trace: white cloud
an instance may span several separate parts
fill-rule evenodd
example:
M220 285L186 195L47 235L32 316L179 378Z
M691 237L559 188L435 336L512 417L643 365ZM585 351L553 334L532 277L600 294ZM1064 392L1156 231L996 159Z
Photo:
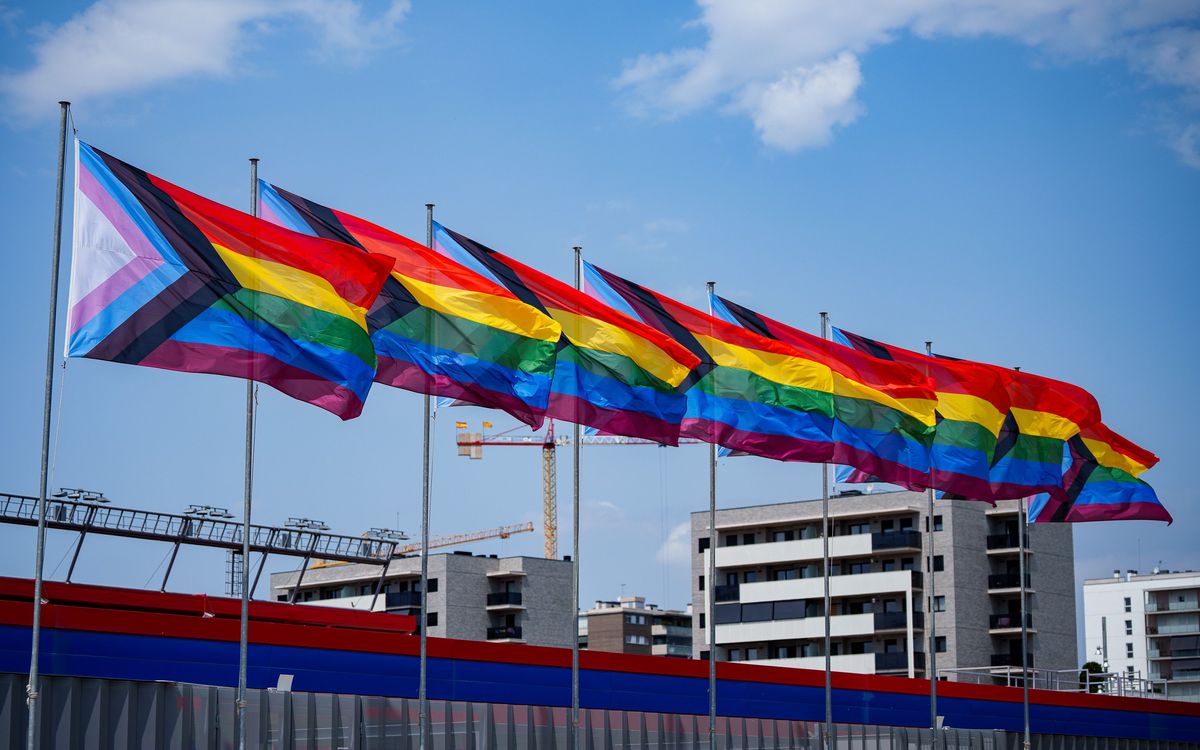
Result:
M690 553L691 545L689 524L685 522L677 525L672 528L667 537L656 553L656 561L669 565L687 565L690 560Z
M789 151L825 145L836 128L848 126L864 112L855 96L863 80L857 61L872 48L908 33L924 38L986 36L1013 39L1063 61L1121 60L1151 84L1174 89L1192 116L1200 107L1200 32L1191 27L1200 16L1200 3L1192 0L864 0L841 2L802 2L795 0L699 0L702 15L694 24L707 30L708 38L703 46L642 55L627 63L613 84L628 96L628 107L636 114L674 118L712 105L749 116L765 145ZM1195 146L1194 132L1185 120L1175 129Z
M57 27L38 31L32 50L34 63L29 69L0 75L0 89L18 115L31 116L54 111L53 103L64 98L77 103L145 89L189 76L218 77L233 75L241 51L250 43L252 30L269 31L272 23L299 21L313 27L317 37L316 51L321 57L355 65L371 52L395 42L397 29L410 7L409 0L395 0L377 17L367 17L360 2L350 0L100 0Z

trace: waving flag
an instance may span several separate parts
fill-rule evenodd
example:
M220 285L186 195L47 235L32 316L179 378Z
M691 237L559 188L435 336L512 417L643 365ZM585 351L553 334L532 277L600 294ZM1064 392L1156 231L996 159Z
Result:
M677 444L686 403L683 394L677 388L699 362L695 356L674 341L650 327L595 300L568 285L435 223L435 246L438 251L460 260L505 286L520 299L557 320L562 329L547 415L595 428L611 434L643 438L671 445Z
M500 409L537 429L546 412L561 326L540 310L517 299L509 290L415 241L354 216L318 204L260 180L261 212L266 219L299 232L329 238L395 259L395 266L367 320L379 362L375 382L468 403Z
M931 379L936 396L937 423L931 448L930 486L964 498L989 501L1029 496L1030 492L1022 488L992 487L991 471L997 443L1009 411L1009 399L1003 379L989 367L972 363L934 358L870 339L835 327L833 331L834 339L874 358L907 364Z
M1029 517L1032 522L1081 522L1111 520L1159 520L1171 523L1173 519L1158 498L1152 487L1138 477L1159 461L1154 454L1138 446L1101 423L1083 429L1068 441L1063 457L1063 492L1039 494L1029 505Z
M67 355L188 372L210 373L256 380L348 419L359 415L374 377L377 361L364 320L393 264L389 257L361 253L342 244L293 232L204 198L126 164L82 142L77 142L77 176Z

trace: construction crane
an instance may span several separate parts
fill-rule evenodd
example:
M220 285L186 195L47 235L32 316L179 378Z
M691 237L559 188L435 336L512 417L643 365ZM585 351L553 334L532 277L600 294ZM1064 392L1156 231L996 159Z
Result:
M506 539L515 534L533 532L535 528L533 522L527 521L473 532L444 535L431 538L428 546L430 550L439 548L450 547L495 538ZM403 532L376 528L364 533L363 537L395 541L404 540L408 538ZM423 549L420 541L395 547L393 555L397 557L419 552ZM317 559L308 567L315 569L342 565L346 562Z
M490 435L483 432L466 432L468 424L462 421L456 422L458 454L474 460L483 459L483 446L518 447L540 447L542 453L544 558L557 559L557 483L556 452L558 447L570 445L572 441L568 436L556 436L554 429L554 420L548 419L546 431L542 434L513 434L517 428ZM580 445L662 445L652 440L613 435L582 435ZM698 439L682 438L678 441L682 444L704 442ZM482 424L485 430L492 427L492 423L485 420Z

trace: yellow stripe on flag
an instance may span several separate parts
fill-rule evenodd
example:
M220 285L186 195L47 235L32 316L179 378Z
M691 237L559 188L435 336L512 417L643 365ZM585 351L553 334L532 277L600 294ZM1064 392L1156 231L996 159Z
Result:
M1079 432L1079 425L1066 417L1046 412L1023 409L1016 407L1011 407L1012 413L1021 433L1032 436L1064 440L1068 440Z
M435 311L529 338L553 342L559 340L562 329L558 323L535 308L517 299L438 285L416 279L393 271L393 276L409 290L421 305Z
M999 410L989 401L972 395L942 392L937 392L937 410L944 419L955 421L977 423L983 426L994 435L998 436L1005 419L1005 414Z
M672 386L677 386L689 374L690 369L678 362L656 345L638 334L597 319L556 308L549 308L548 312L560 325L570 341L578 346L599 351L612 353L627 357L645 371Z
M214 243L213 246L241 286L249 290L271 295L352 320L366 331L365 309L351 303L339 296L330 283L321 277L293 267L273 261L246 256Z
M1101 465L1122 470L1136 477L1145 472L1148 467L1134 460L1128 456L1115 450L1108 443L1083 437L1083 441Z

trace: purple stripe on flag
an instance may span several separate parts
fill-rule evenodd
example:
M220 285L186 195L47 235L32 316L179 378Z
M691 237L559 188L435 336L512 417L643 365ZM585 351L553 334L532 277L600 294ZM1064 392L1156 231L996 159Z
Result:
M515 396L488 389L478 385L457 381L446 375L427 373L412 362L379 355L374 382L414 392L498 408L512 415L535 429L539 429L544 420L542 415Z
M136 256L119 270L79 300L70 310L69 330L72 334L120 296L162 265L164 261L158 252L131 220L125 211L81 162L79 169L80 190L112 225Z
M678 446L679 426L639 412L606 409L579 398L556 392L551 392L546 416L564 421L597 428L609 434L653 440L666 445Z
M1173 518L1162 504L1147 502L1130 502L1118 506L1111 504L1078 504L1073 506L1066 517L1067 522L1080 522L1122 520L1155 520L1173 523ZM1038 520L1052 516L1044 511L1038 514Z

